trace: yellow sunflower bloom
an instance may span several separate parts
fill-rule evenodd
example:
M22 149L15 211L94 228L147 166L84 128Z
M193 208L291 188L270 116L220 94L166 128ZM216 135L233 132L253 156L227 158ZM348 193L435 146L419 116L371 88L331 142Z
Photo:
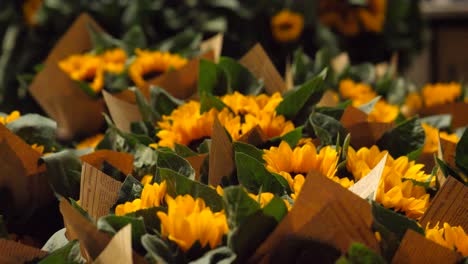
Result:
M111 73L118 74L122 72L124 70L126 61L127 61L127 55L126 53L123 49L117 48L115 49L108 50L101 54L100 56L104 64L104 70Z
M413 184L412 180L420 182L425 182L430 179L431 175L426 174L423 170L424 164L417 164L413 161L410 161L405 155L395 160L389 155L388 155L376 197L376 201L380 203L387 208L391 208L395 210L404 212L408 217L416 219L420 217L426 210L429 204L429 197L424 188ZM369 173L388 152L379 150L375 145L370 148L362 148L356 151L351 147L348 150L347 170L353 175L356 180L360 180ZM432 180L431 184L436 183Z
M25 22L28 26L33 27L37 25L36 15L37 13L40 9L43 3L43 0L28 0L23 3L22 7L23 15Z
M361 104L365 103L375 98L377 95L372 88L372 87L366 84L362 83L357 83L350 79L346 79L339 82L339 91L342 97L346 99L349 99L353 101L358 101L360 105Z
M224 235L228 233L228 228L226 216L224 212L214 212L208 207L206 207L205 202L199 198L195 199L189 195L178 196L174 199L166 195L166 202L168 206L168 213L158 212L157 214L161 221L161 232L163 236L174 242L184 251L189 250L197 240L203 248L208 245L213 248L220 244Z
M304 19L302 14L290 11L291 10L283 10L271 18L271 28L274 39L280 42L290 42L298 39L303 31L304 25Z
M425 143L423 149L423 153L434 153L438 151L439 143L439 134L440 136L440 137L455 143L457 143L459 139L457 135L455 134L450 134L444 131L440 132L440 135L438 129L429 125L425 123L422 123L422 126L425 132Z
M140 182L144 185L148 184L152 184L151 183L154 177L153 175L147 174L149 175L144 175Z
M413 93L409 93L405 100L404 107L405 108L407 109L407 112L411 113L415 113L419 111L423 106L423 99L420 94L416 92L411 92Z
M387 1L385 0L368 0L366 6L360 7L355 7L344 1L333 0L323 0L319 2L319 18L321 23L333 28L343 34L349 36L356 36L361 30L365 31L378 33L382 31L384 26Z
M165 195L166 195L167 186L165 180L160 184L156 183L150 184L145 184L140 198L136 199L131 202L127 202L124 204L117 205L115 212L116 215L119 216L138 211L142 209L146 209L159 206L161 205Z
M273 193L267 192L263 192L259 195L257 195L250 193L248 193L249 197L258 202L261 208L263 208L271 202L275 195ZM288 209L288 212L291 208L291 205L287 200L283 200L283 201Z
M21 117L21 115L19 111L12 111L9 115L2 117L4 116L0 116L0 124L6 125L7 124L16 120Z
M158 145L172 148L175 143L188 145L192 142L211 136L214 119L216 116L231 136L233 140L237 140L256 126L259 126L263 133L270 138L283 135L295 129L292 121L288 121L282 116L277 115L274 109L281 102L282 98L279 94L275 94L270 97L265 95L253 96L248 96L237 93L221 97L221 100L235 112L233 114L226 108L220 111L213 109L200 115L200 103L195 101L190 101L174 110L169 116L163 116L163 120L157 124L162 129L156 134L160 140Z
M422 95L424 100L425 106L429 107L431 106L449 103L453 102L460 97L462 92L462 86L458 83L453 82L451 83L443 83L429 84L425 86L422 90Z
M166 72L172 69L179 69L187 64L188 60L178 55L165 52L135 49L136 57L132 64L129 67L129 75L133 82L139 87L144 87L148 85L145 79L145 75L155 75Z
M78 150L83 149L90 148L94 149L104 138L104 134L97 134L93 136L85 139L78 143L75 148Z
M337 164L339 159L338 154L332 147L328 146L324 147L317 154L317 150L315 146L312 142L296 147L293 150L286 141L282 141L278 147L272 147L268 150L264 150L263 158L265 161L265 166L269 172L277 173L284 177L289 184L294 193L291 197L295 199L299 193L305 180L304 174L307 174L309 171L314 170L320 172L320 173L347 188L353 184L349 179L345 178L341 179L335 175L337 170Z
M88 54L82 55L73 55L59 62L60 69L69 75L71 79L78 81L88 82L90 87L92 88L94 92L98 92L102 90L104 85L104 65L102 59L97 56L92 55Z
M31 146L32 150L33 149L41 155L45 154L44 153L44 149L45 149L43 145L33 144Z
M443 223L443 228L439 228L439 222L431 229L429 222L426 227L425 234L426 238L435 242L442 246L450 249L457 252L461 253L464 257L468 257L468 236L464 230L461 226L451 226L447 223Z
M399 108L398 106L387 103L385 100L381 99L374 106L374 107L368 116L368 121L371 122L376 122L389 123L394 121L397 117L399 112Z

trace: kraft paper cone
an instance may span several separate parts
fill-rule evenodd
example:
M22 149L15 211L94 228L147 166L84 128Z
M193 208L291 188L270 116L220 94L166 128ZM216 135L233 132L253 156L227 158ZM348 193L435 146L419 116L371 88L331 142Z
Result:
M132 249L131 224L129 224L117 232L103 251L94 262L95 264L118 263L126 263L133 264L132 253Z
M392 264L407 264L430 263L441 263L454 264L461 260L461 256L455 252L447 248L441 246L434 242L427 239L420 234L410 229L409 228L406 232L400 245L392 260Z
M108 109L113 121L117 127L124 132L131 132L131 123L136 122L143 121L138 107L134 102L133 104L119 98L103 90L103 96Z
M20 138L9 131L5 126L0 124L0 187L8 190L12 196L12 200L7 203L2 203L2 206L12 207L10 210L23 215L27 215L39 207L45 205L53 199L53 194L50 188L48 180L44 173L46 170L45 164L39 165L40 154L32 148Z
M109 150L99 150L94 152L80 157L80 160L89 164L96 168L100 168L105 160L106 161L126 175L131 174L133 170L133 156L129 153L113 151Z
M372 234L371 227L373 219L369 203L346 189L317 172L311 171L307 176L306 180L293 208L270 235L260 246L256 251L254 255L249 261L249 263L256 263L260 261L268 260L270 254L279 246L278 241L291 234L299 236L306 233L315 238L319 238L320 233L313 233L321 230L312 230L323 224L327 226L327 218L332 215L336 216L335 221L349 221L349 224L353 224L353 230L343 230L344 233L332 239L329 236L323 239L330 239L333 244L343 248L349 241L350 236L352 240L361 242L378 252L378 245L374 238L371 239L368 233ZM338 212L336 208L347 208L343 212ZM360 234L353 233L356 230L361 230ZM337 217L341 214L346 214L346 217ZM332 207L332 209L324 209L328 207ZM313 222L314 226L308 224ZM318 225L315 221L321 222Z
M433 106L431 107L421 109L419 113L422 117L435 115L442 114L452 114L452 128L457 128L464 127L468 125L468 115L465 113L468 113L468 104L464 102L457 102L453 103Z
M324 107L335 107L338 105L338 101L334 98L336 98L335 93L329 90L326 90L321 99L317 104L317 106Z
M93 48L87 27L91 25L97 30L101 30L91 17L84 13L78 17L68 30L56 44L49 55L46 60L44 69L38 74L37 74L29 88L30 93L46 112L50 116L57 122L58 126L57 133L59 138L64 139L70 139L80 134L92 134L97 132L105 122L102 114L105 110L103 99L94 99L88 95L80 88L78 84L74 81L61 70L58 65L59 61L73 54L80 54Z
M200 44L200 51L203 55L204 54L208 52L213 51L213 61L218 64L222 51L223 42L224 36L220 33L204 41Z
M201 169L205 160L208 155L206 154L200 154L198 155L184 158L190 163L190 164L195 171L195 180L199 181L200 179L200 177Z
M38 258L42 258L46 256L47 252L41 250L36 248L32 247L13 241L4 239L0 239L0 263L7 264L14 264L28 262Z
M258 79L263 80L265 85L265 89L268 94L272 94L276 92L283 93L287 90L286 83L278 72L274 65L261 45L257 43L257 44L242 57L239 62L251 72Z
M421 218L420 223L424 228L429 222L431 227L435 225L438 221L442 224L446 222L453 226L462 226L464 230L468 230L468 187L459 182L452 177L448 177L447 179L432 201L429 207Z
M260 127L260 126L257 125L238 139L238 141L250 144L256 146L258 146L268 141L268 137L264 134Z
M109 235L98 230L95 225L88 220L75 209L71 206L69 202L62 198L60 201L60 211L63 217L66 230L66 235L69 241L75 239L79 240L83 255L88 262L95 260L107 246L111 239ZM145 259L133 252L132 256L134 263L147 263Z
M209 156L209 173L208 180L209 184L213 186L217 186L220 184L223 177L229 177L235 168L234 157L234 153L232 144L225 130L219 121L217 117L214 120L211 139L212 141Z
M149 80L145 86L140 88L141 91L148 99L150 95L149 88L152 85L158 86L164 89L173 96L179 99L186 99L190 97L197 92L197 86L199 67L199 63L201 59L214 60L214 51L210 51L199 57L191 60L183 67L177 70L167 72L153 79Z

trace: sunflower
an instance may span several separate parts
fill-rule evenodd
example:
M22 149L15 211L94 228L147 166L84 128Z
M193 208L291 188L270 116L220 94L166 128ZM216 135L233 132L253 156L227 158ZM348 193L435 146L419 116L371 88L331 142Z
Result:
M334 0L321 0L319 4L319 18L321 23L333 28L343 34L349 36L356 36L361 30L369 32L380 33L383 29L385 18L387 0L368 0L367 5L360 7L356 7L344 1Z
M104 138L104 134L98 134L91 137L85 139L78 143L75 148L78 150L83 149L90 148L94 149Z
M462 86L458 83L453 82L451 83L444 83L428 84L422 88L422 96L426 107L430 107L435 105L439 105L453 102L461 96L462 92Z
M428 223L426 227L425 234L426 238L433 241L442 246L461 253L464 257L468 257L468 236L464 231L463 227L459 226L451 226L447 223L443 223L443 228L439 228L439 222L432 228L430 228L430 223Z
M302 14L290 11L291 10L282 10L271 19L271 28L274 39L280 42L289 42L297 40L300 36L303 30L304 26L304 19Z
M132 64L129 67L129 75L133 82L139 87L144 87L148 85L144 77L151 76L155 76L161 73L167 72L172 69L179 69L187 64L188 60L176 54L172 54L168 52L164 52L145 50L135 49L136 57Z
M37 25L37 20L36 16L38 11L39 11L42 6L43 2L43 0L27 0L23 3L22 7L23 15L25 22L28 26L33 27Z
M141 194L141 198L137 198L131 202L127 202L124 204L119 204L115 209L115 214L119 216L138 211L139 210L146 209L159 206L161 205L163 200L166 193L167 186L165 180L160 184L156 183L150 184L145 184Z
M174 200L171 196L166 196L166 202L168 206L168 212L158 212L157 215L161 221L161 233L163 237L167 237L169 240L173 241L184 251L189 250L197 240L204 249L208 244L210 248L214 248L221 243L224 235L229 232L226 216L224 212L213 212L210 208L206 206L204 201L199 198L194 199L191 195L185 195L183 196L177 196Z
M124 71L125 67L125 64L127 60L127 55L126 53L123 49L117 48L109 50L108 50L101 54L100 56L103 62L105 71L111 73L118 74Z
M195 101L191 101L178 107L168 116L163 116L163 120L157 124L162 129L156 134L160 140L157 146L174 147L175 143L186 145L211 136L214 119L216 116L234 140L238 140L245 134L258 125L263 133L270 138L283 135L295 129L294 125L291 121L287 121L284 117L276 114L275 109L278 104L282 101L282 97L278 93L271 96L264 95L254 96L248 96L235 92L235 93L221 97L221 101L229 107L219 111L213 108L206 112L200 114L200 103Z
M345 178L340 179L335 175L337 171L337 164L339 159L338 154L332 147L328 146L324 147L318 152L315 146L312 142L308 142L301 146L291 148L287 142L282 141L278 147L272 147L268 150L264 150L263 158L265 162L265 166L269 172L277 173L284 177L289 184L290 188L294 191L292 198L295 199L299 193L305 180L304 175L313 170L318 172L347 188L353 184L349 179Z
M43 145L33 144L32 143L31 148L37 152L42 156L44 153L44 149L45 149Z
M261 194L257 195L250 193L248 193L249 197L258 202L261 208L263 208L270 203L275 196L273 193L267 192L262 192ZM287 200L283 200L285 204L289 211L291 209L291 205Z
M431 179L431 175L426 174L423 170L424 164L417 164L413 161L409 161L408 157L404 156L394 159L388 154L384 170L382 176L380 184L377 191L376 201L382 204L387 208L391 208L395 210L404 212L408 217L416 219L420 217L425 211L429 204L429 196L423 187L415 185L412 181L425 182ZM356 151L351 147L348 150L347 169L353 175L356 180L360 180L369 173L388 152L379 150L377 146L372 146L370 149L366 148L362 148ZM432 179L430 185L435 183Z
M385 100L381 99L374 106L372 110L369 114L368 117L368 121L371 122L376 122L389 123L394 121L397 117L399 112L399 108L398 106L387 103Z
M452 142L457 143L459 139L457 135L455 134L450 134L444 131L440 132L437 128L431 126L426 123L422 123L422 126L425 132L425 143L423 149L423 153L434 153L438 151L439 145L439 137Z
M0 116L0 124L6 125L7 124L16 120L21 117L21 116L20 112L15 110L16 111L13 111L9 114L5 116Z

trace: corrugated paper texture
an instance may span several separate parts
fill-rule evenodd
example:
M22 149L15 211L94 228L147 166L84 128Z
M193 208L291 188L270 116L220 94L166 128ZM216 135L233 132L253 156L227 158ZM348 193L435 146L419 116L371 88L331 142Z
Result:
M57 122L58 126L57 135L63 139L70 139L79 134L92 134L98 131L104 123L102 114L105 110L103 99L94 99L88 95L80 88L78 84L74 81L61 70L58 65L59 61L73 54L79 54L93 49L87 27L91 25L97 30L101 30L91 17L85 14L79 16L68 30L56 44L49 55L46 60L44 69L38 74L37 74L29 88L30 93L46 112L50 116Z

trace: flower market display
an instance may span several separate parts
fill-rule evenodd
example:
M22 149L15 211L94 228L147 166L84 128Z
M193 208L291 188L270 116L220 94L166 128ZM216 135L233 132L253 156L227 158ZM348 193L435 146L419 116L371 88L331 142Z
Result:
M466 263L468 259L468 148L467 90L463 82L433 83L418 87L403 77L398 70L418 44L402 47L395 44L400 33L392 26L396 18L416 32L407 43L419 42L417 1L406 3L406 11L398 14L394 6L405 1L260 1L250 4L239 1L94 1L28 1L1 3L13 18L0 33L14 44L9 52L1 53L0 66L7 67L18 53L17 67L1 72L1 85L12 85L9 75L21 73L18 79L24 87L17 91L5 86L0 123L0 263L387 263ZM369 54L355 46L370 39L381 44ZM45 37L49 41L30 51L14 41L40 41ZM400 51L402 61L397 62L391 54ZM54 28L49 27L60 18L65 20ZM26 95L18 97L18 92L25 88Z

